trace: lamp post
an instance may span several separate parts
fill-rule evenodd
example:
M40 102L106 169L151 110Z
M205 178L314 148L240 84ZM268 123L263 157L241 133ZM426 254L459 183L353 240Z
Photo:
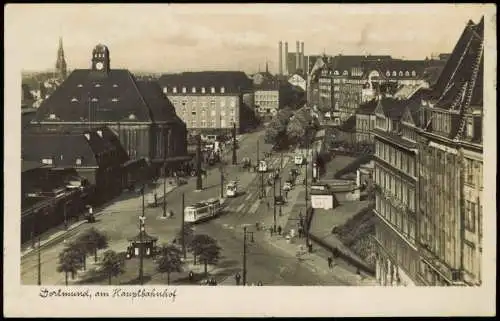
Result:
M196 136L197 145L196 150L196 170L197 174L196 185L196 189L200 191L202 190L202 186L201 167L201 138L199 133L197 133Z
M219 167L220 175L220 197L223 198L224 196L224 176L223 167L221 163Z
M163 209L163 217L167 217L166 208L166 191L167 171L167 150L170 137L170 132L169 130L168 135L166 140L164 136L164 170L163 168L164 173L163 192L163 205L162 203Z
M238 164L237 163L237 156L236 151L237 147L236 132L236 124L233 119L233 128L232 132L233 144L232 163L234 165Z
M244 235L243 244L243 285L246 285L247 275L247 265L246 261L247 255L247 235L251 235L251 241L253 244L254 240L253 232L251 232L247 231L247 227L245 225L243 228L243 237Z
M309 246L308 215L308 167L309 159L308 161L309 151L309 140L308 135L309 131L309 127L307 127L305 133L306 152L305 171L305 220L303 228L306 236L306 245Z
M186 251L185 238L185 217L184 213L185 203L185 195L183 192L182 196L182 200L181 205L182 206L181 211L181 239L183 255L184 259L186 259L187 255Z
M277 180L273 179L273 229L275 233L277 230L276 213L276 191L275 189L276 185L276 181Z
M143 268L144 252L143 239L143 235L145 227L145 202L144 197L145 189L145 185L143 185L141 189L142 199L142 216L139 217L139 226L140 230L139 232L140 240L139 257L140 255L139 276L140 285L143 285Z
M282 184L283 166L283 152L281 152L280 155L280 163L279 180L279 191L280 201L282 197ZM279 216L282 216L282 207L280 204L279 209Z

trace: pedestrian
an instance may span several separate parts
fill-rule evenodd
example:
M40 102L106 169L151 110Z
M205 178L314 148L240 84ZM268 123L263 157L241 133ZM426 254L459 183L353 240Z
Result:
M177 239L175 237L172 242L174 245L177 243Z
M282 231L282 227L280 226L278 226L277 230L279 235L281 235Z
M217 280L216 282L215 278L211 278L211 285L216 286L217 284Z
M241 277L239 273L236 273L235 277L236 285L240 285L240 283Z
M194 278L194 274L193 271L190 271L188 275L189 282L192 283Z
M298 228L299 238L302 238L303 231L301 227Z
M273 233L274 231L272 227L269 228L270 236L273 236Z
M332 257L329 256L328 259L328 267L331 268L332 268L333 261Z
M260 225L259 222L256 222L255 225L257 231L261 230L260 229Z
M271 202L267 201L266 200L267 208L270 209L270 203Z

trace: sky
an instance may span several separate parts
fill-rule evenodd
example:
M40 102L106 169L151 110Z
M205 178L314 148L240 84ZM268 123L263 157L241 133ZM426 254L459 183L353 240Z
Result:
M423 59L433 53L451 52L468 20L478 22L487 8L480 5L448 5L444 4L404 5L385 4L381 5L353 4L240 4L140 4L122 5L104 4L8 4L5 10L6 51L15 52L22 70L31 71L51 70L55 66L59 37L62 36L68 69L89 68L91 52L94 46L100 43L107 45L110 51L111 68L126 68L133 71L156 72L174 72L196 70L242 70L249 73L264 70L267 59L271 73L278 71L278 41L288 42L289 52L295 52L296 41L304 41L306 54L387 54L397 58L412 59Z

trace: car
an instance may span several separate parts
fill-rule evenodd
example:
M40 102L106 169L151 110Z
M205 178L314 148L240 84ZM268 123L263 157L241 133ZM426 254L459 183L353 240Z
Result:
M275 199L275 205L284 205L286 203L284 197L282 196L276 196Z

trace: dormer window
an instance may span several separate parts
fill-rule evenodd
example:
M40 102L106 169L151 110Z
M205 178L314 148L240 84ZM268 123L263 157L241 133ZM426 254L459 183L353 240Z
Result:
M467 136L469 137L473 137L473 119L470 117L468 117L467 120Z
M173 91L173 93L177 93L177 87L174 86L172 89Z
M348 71L346 69L343 73L343 76L347 76L348 75Z
M187 91L186 87L182 87L182 93L186 93Z
M135 120L136 118L137 117L133 114L130 114L128 118L130 120Z
M98 100L99 99L95 97L90 100L93 102L97 102Z
M409 77L410 75L409 71L406 71L405 74L406 77Z
M207 92L206 91L205 87L203 87L202 86L201 91L203 94Z
M335 77L336 76L340 75L339 74L339 73L336 69L334 72Z
M56 119L56 115L52 113L52 114L49 115L49 119Z
M400 78L401 77L403 76L403 72L401 70L399 73Z
M390 71L386 71L386 76L389 77L390 77L391 74Z
M97 88L102 86L98 83L96 83L95 85L94 83L94 87L98 87Z
M75 97L74 96L71 100L71 102L78 102L78 99Z
M168 88L166 87L163 88L163 93L166 94L167 94L168 90Z
M76 165L82 165L82 158L77 158L75 162Z
M225 92L225 87L221 87L220 92L222 94L226 93Z
M41 160L42 164L46 164L51 165L53 164L53 159L51 158L45 158Z
M118 84L113 84L113 87L116 88L118 87Z
M112 98L112 102L117 102L120 100L117 98Z
M393 77L396 77L397 76L397 72L395 71L393 71L392 74Z
M192 93L196 93L196 87L192 87Z
M215 87L211 87L211 93L214 94L215 92Z
M411 73L414 78L416 76L416 72L415 71L411 71L413 72Z
M78 84L77 87L81 88L82 86L83 88L83 84Z

